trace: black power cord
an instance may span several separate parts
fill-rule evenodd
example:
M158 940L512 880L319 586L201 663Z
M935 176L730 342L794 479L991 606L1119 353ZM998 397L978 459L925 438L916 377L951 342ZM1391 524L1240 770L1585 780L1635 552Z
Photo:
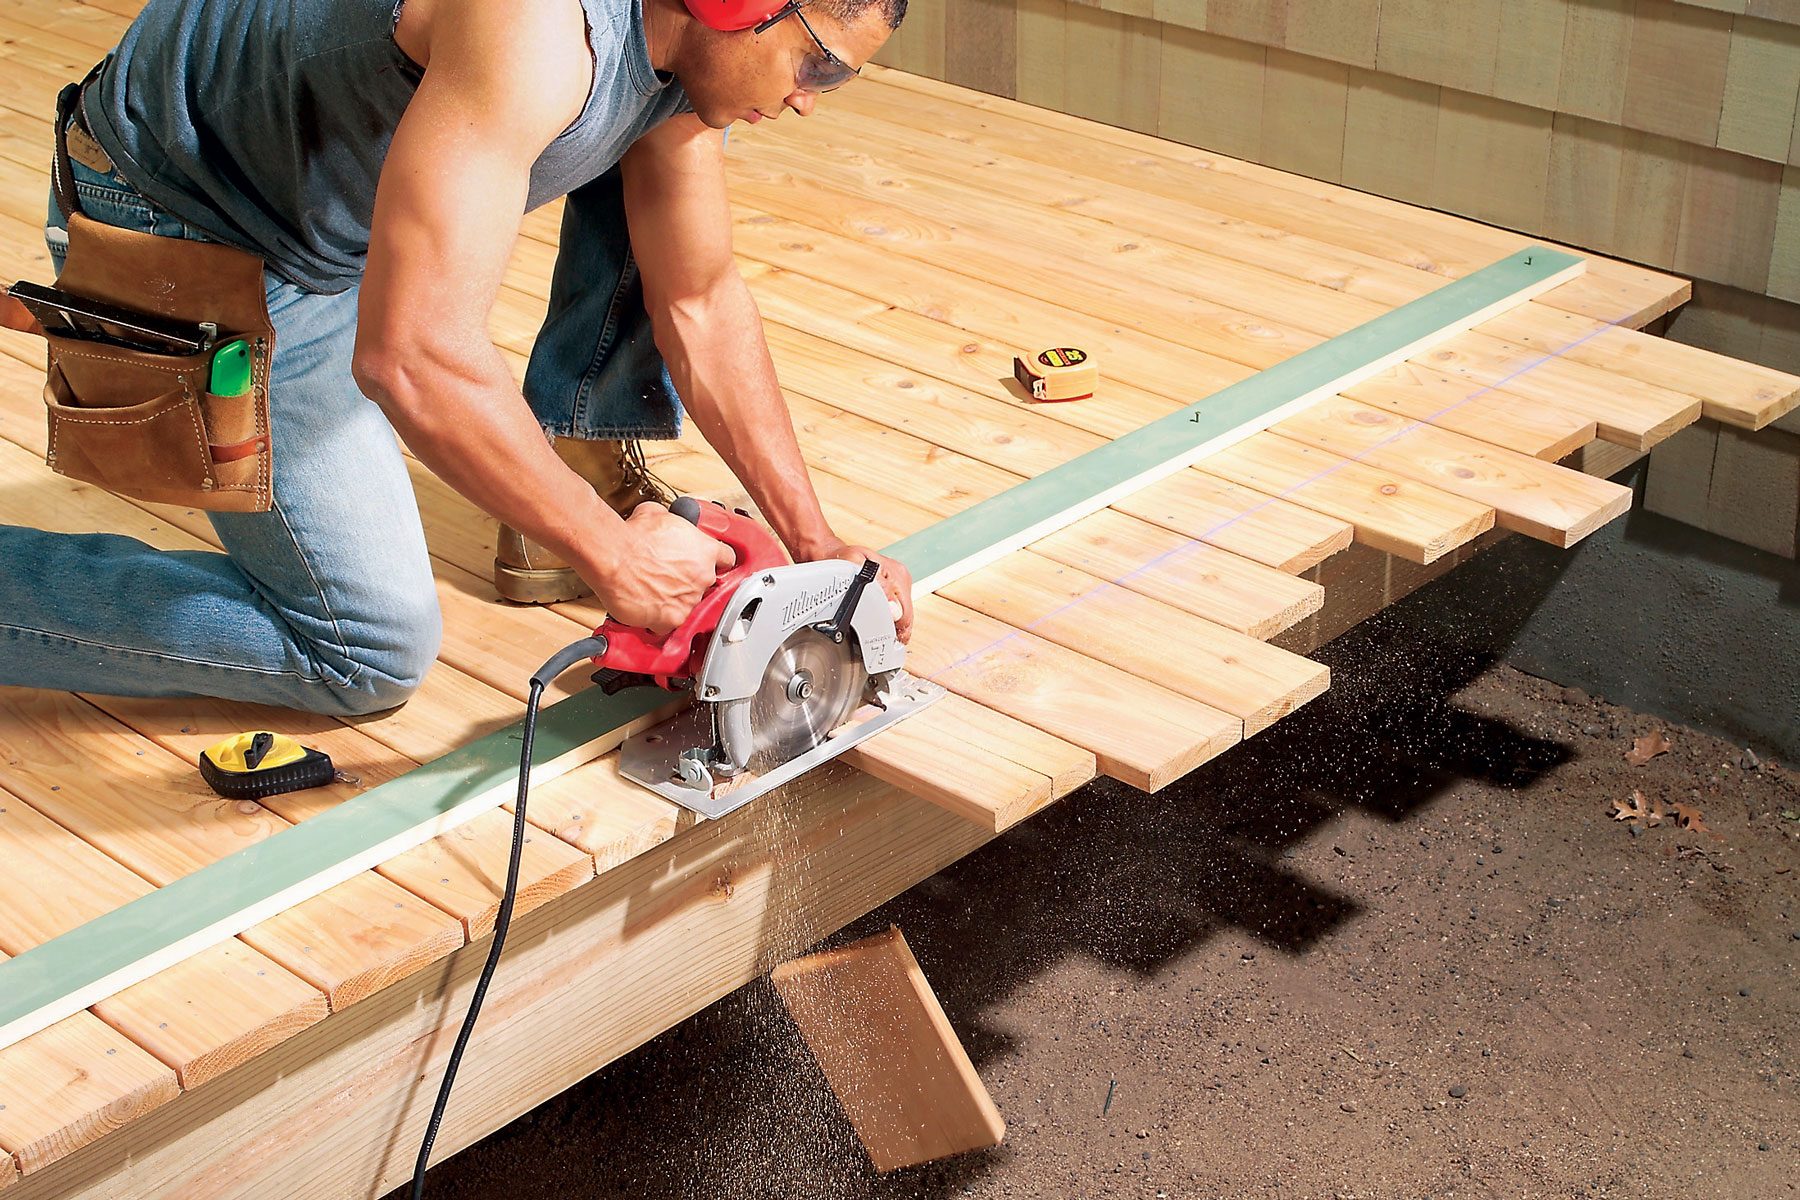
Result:
M526 827L526 810L535 724L542 693L551 681L577 663L605 655L607 639L597 636L580 640L562 649L532 676L523 727L523 739L510 859L503 897L497 911L492 944L449 1059L415 1165L411 1200L422 1200L427 1165L447 1105L454 1079L503 948L514 906Z

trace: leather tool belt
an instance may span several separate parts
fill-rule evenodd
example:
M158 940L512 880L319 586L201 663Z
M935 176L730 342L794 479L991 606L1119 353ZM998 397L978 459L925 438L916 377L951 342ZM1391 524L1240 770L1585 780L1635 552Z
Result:
M269 433L268 384L275 338L266 303L262 258L234 247L113 227L83 214L69 163L71 118L78 120L80 93L101 71L98 65L80 84L69 84L58 97L53 181L58 202L68 219L68 254L56 288L71 296L206 328L211 344L193 353L161 353L97 338L71 336L49 329L45 395L48 413L48 464L58 472L130 498L217 511L266 511L272 506L272 454ZM239 338L249 347L251 387L240 395L217 395L210 392L214 349ZM85 162L100 151L82 125L76 125L77 148Z

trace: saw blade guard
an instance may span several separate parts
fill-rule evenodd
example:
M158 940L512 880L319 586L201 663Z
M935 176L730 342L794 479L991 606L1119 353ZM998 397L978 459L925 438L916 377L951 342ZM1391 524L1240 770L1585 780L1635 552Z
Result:
M826 640L812 628L833 618L861 568L845 560L825 560L765 571L740 587L726 607L707 654L696 688L697 699L711 707L717 739L717 769L728 776L744 769L765 742L754 725L753 707L778 656L801 635ZM867 691L867 682L903 667L905 656L886 596L879 588L864 586L842 632L841 663L860 663L859 691ZM837 681L821 679L815 682L825 687ZM867 699L859 694L852 709Z
M842 559L789 565L765 571L740 584L724 606L698 677L697 698L714 703L750 698L755 695L776 652L797 630L829 620L861 568ZM874 677L904 666L906 648L899 640L887 597L879 587L865 586L848 621L848 630L868 675Z

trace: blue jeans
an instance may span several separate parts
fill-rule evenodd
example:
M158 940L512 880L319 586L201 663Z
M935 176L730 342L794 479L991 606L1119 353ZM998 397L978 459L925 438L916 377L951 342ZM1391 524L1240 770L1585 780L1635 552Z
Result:
M316 295L266 272L266 297L277 336L270 391L274 504L268 513L208 513L225 551L160 551L132 538L105 533L70 535L0 524L0 683L130 696L215 696L342 715L379 711L407 700L436 658L443 627L413 490L392 429L377 406L359 392L350 372L359 294ZM611 428L649 436L674 436L680 419L671 388L660 398L651 386L620 400L618 386L600 388L608 402L593 403L592 386L562 402L578 414L559 413L540 387L533 407L548 430L605 437ZM119 175L72 164L84 211L97 221L156 234L204 240L197 230L154 208ZM52 195L46 237L59 272L66 252L66 220ZM588 358L563 356L563 374L579 382ZM581 347L564 322L562 338L593 356L593 341Z

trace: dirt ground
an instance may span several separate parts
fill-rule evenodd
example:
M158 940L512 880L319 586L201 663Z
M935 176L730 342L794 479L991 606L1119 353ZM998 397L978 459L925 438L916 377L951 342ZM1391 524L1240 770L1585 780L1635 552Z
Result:
M1325 650L1336 680L1330 695L1153 798L1104 782L1086 789L860 921L845 936L901 926L1009 1124L1001 1148L884 1177L875 1177L766 980L744 989L432 1171L428 1194L441 1200L583 1196L702 1200L1001 1197L1780 1197L1800 1193L1800 985L1800 774L1721 741L1495 665L1445 657L1379 618ZM1669 813L1654 827L1615 819L1610 807L1637 792ZM1624 761L1636 738L1666 728L1674 748L1639 767ZM1673 804L1697 808L1708 831L1683 828Z

